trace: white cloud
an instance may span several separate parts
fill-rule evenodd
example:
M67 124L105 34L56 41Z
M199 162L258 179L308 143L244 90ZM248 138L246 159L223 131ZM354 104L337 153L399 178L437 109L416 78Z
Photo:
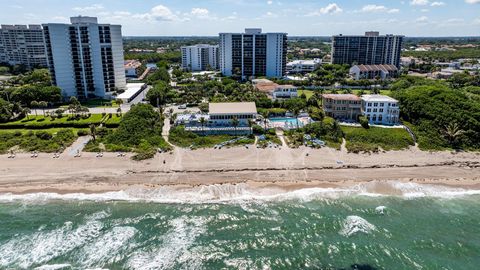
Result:
M178 21L181 19L171 11L168 7L162 5L158 5L154 7L153 7L150 12L142 14L137 14L131 15L134 17L132 18L154 21Z
M426 16L422 16L418 18L415 20L415 22L420 23L427 23L428 21L428 17Z
M336 3L330 3L330 4L324 7L319 10L312 13L308 14L308 16L317 16L327 14L334 14L343 12L343 8L342 10Z
M191 15L192 15L199 18L205 18L209 17L209 10L204 8L192 8L191 13L190 11Z
M445 2L439 1L430 2L430 0L411 0L410 3L410 5L417 6L426 6L428 5L434 7L442 6L446 5ZM480 0L465 0L468 1L480 1Z
M435 1L437 2L432 2L430 5L433 7L438 6L442 6L447 5L443 2L441 2Z
M429 0L413 0L409 3L412 5L421 6L427 5L429 4Z
M377 12L396 13L397 13L401 10L397 9L390 9L382 5L365 5L359 10L355 12L363 12L368 13Z
M480 2L480 0L465 0L466 3L471 4L479 4Z
M73 10L76 11L81 12L96 11L103 10L104 8L104 6L100 4L94 4L90 6L80 7L74 7Z
M269 5L272 5L273 3L273 1L267 1L268 6Z

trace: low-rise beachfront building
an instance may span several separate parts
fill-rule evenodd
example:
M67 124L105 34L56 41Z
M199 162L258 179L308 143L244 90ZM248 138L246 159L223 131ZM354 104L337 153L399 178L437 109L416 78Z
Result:
M399 123L399 118L400 112L399 101L387 96L381 95L363 95L361 99L362 99L362 109L364 114L367 118L371 124L390 125L395 125Z
M351 67L349 72L352 77L356 80L367 79L371 80L372 79L379 79L384 80L398 77L399 71L397 67L393 65L356 65Z
M287 71L287 73L310 73L312 72L321 66L323 60L319 59L314 59L312 60L297 60L287 63L286 67Z
M297 98L298 96L298 88L292 85L277 85L277 86L273 92L272 95L273 100L282 99L286 99Z
M322 104L325 115L342 121L357 121L362 114L362 99L356 95L350 94L323 94L322 97Z
M257 90L266 94L272 99L274 100L281 99L287 99L294 98L298 97L298 89L296 86L290 85L280 85L268 80L262 79L258 80L253 80L254 85Z
M128 77L135 78L139 76L139 71L142 64L140 61L136 60L126 60L124 63L126 77Z
M198 113L190 114L186 114L178 115L176 121L176 125L184 125L186 130L197 133L208 134L228 134L232 135L251 134L250 121L255 121L257 117L257 109L254 102L240 102L236 103L209 103L209 114L203 114Z

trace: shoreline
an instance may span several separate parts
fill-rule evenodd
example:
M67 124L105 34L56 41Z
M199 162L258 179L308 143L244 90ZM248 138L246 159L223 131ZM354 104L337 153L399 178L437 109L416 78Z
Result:
M79 159L63 154L60 159L53 159L50 154L41 154L37 159L32 159L29 154L18 154L15 159L8 159L6 155L0 156L0 193L24 194L47 192L63 194L76 193L83 193L87 194L109 192L138 188L149 190L164 187L182 189L225 184L247 184L253 187L271 186L283 190L295 190L312 187L331 188L351 187L359 184L394 181L441 185L467 189L480 189L480 153L424 152L412 147L408 150L384 152L376 154L352 154L327 148L319 149L300 148L296 149L248 149L237 147L223 150L205 149L192 151L178 148L172 153L159 154L153 159L140 162L132 161L127 157L119 158L113 153L105 153L104 158L96 158L94 153L83 153Z

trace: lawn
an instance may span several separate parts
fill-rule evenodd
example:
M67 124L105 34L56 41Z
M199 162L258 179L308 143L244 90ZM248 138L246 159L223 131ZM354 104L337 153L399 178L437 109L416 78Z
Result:
M315 93L314 91L310 90L298 90L298 96L301 96L302 94L306 94L305 95L307 99L307 100L311 98Z
M77 139L79 129L47 129L45 130L38 130L34 131L22 130L0 130L0 154L4 154L8 152L8 150L14 147L18 147L20 150L27 151L36 151L49 153L56 152L69 146Z
M240 136L221 135L217 135L201 136L196 134L192 132L186 131L182 125L177 127L173 127L170 131L169 137L169 141L173 144L180 147L187 148L191 147L195 149L196 148L211 148L217 145L239 137ZM254 139L250 137L239 141L235 143L228 146L235 146L249 144L254 144Z
M415 144L409 133L405 129L389 128L382 128L372 127L368 129L353 127L346 127L342 126L341 128L345 135L347 142L346 146L349 152L359 153L360 152L378 152L380 148L387 151L392 150L401 150L407 148Z
M59 127L85 128L92 124L100 125L104 120L110 116L106 115L104 116L101 114L93 114L88 117L81 117L73 118L69 115L65 115L61 118L55 118L40 116L30 116L18 121L0 124L0 128L9 129L20 129L24 128L29 129L43 129ZM112 120L114 117L112 114Z

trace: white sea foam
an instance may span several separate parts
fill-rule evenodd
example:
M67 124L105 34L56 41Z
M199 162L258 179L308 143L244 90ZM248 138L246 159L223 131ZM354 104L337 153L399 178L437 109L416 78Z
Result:
M385 214L386 206L378 206L378 208L377 206L375 210L376 212L377 213L381 215L384 215Z
M132 227L115 227L99 237L93 242L83 247L82 252L80 252L81 256L78 261L82 262L82 265L87 266L95 266L115 263L116 261L121 260L120 254L128 254L127 250L132 246L129 242L138 231Z
M46 263L55 258L63 255L99 236L100 232L103 227L103 223L98 220L92 218L73 230L71 223L67 222L60 228L49 231L41 231L28 235L23 235L12 239L0 246L0 266L6 266L17 265L18 267L26 269L31 268L32 265Z
M393 181L391 182L381 182L382 188L388 190L384 193L377 191L376 186L378 182L365 183L346 188L308 188L290 191L278 188L260 188L252 187L246 184L235 184L213 185L180 189L172 187L162 187L155 189L143 189L137 188L120 191L94 194L74 193L69 194L43 193L23 194L19 195L8 193L0 195L0 202L8 202L21 201L27 203L47 202L53 200L80 201L119 201L142 202L173 203L221 203L230 202L296 200L309 201L319 199L334 199L349 196L384 196L391 195L409 198L427 197L450 198L473 195L480 195L480 190L470 190L433 185L399 182Z
M67 269L71 269L71 265L69 264L54 264L50 265L45 265L38 267L35 268L35 270L56 270Z
M363 233L368 234L371 232L376 230L376 227L361 217L357 216L348 216L343 223L343 226L339 233L344 236L349 237L355 234L359 233Z
M182 217L170 221L171 230L159 238L162 244L162 245L155 250L142 250L136 251L131 255L127 264L130 269L141 269L145 270L154 269L171 269L178 263L188 263L192 265L188 260L195 260L194 256L191 256L189 249L195 242L198 236L206 232L206 227L207 219L198 217L190 218ZM197 265L197 269L201 266Z

